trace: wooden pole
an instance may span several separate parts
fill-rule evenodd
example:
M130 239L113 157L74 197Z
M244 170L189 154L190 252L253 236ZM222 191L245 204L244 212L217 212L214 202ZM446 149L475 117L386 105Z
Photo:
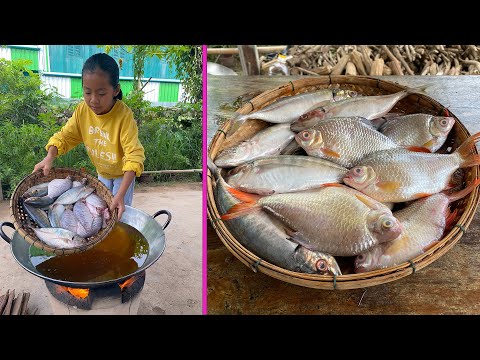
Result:
M260 64L258 55L257 46L255 45L238 45L240 59L242 67L243 73L245 75L260 75Z

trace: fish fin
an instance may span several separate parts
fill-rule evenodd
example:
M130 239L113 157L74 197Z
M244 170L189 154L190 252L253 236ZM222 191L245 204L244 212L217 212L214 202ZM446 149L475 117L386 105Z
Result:
M425 90L429 87L431 86L429 85L425 84L427 85L423 85L416 87L412 88L408 88L406 91L407 94L426 94Z
M413 194L412 198L414 199L418 199L430 196L433 194L425 193L415 193L417 194Z
M255 194L244 192L234 188L228 185L227 189L232 195L243 202L251 203L254 202L258 201L262 196Z
M448 211L446 218L446 228L452 225L457 215L458 211L458 209L455 209L452 213L449 208L447 211Z
M219 168L218 168L210 157L209 155L207 158L207 167L210 171L216 180L219 176L220 175Z
M422 145L422 147L428 149L434 145L434 139L432 139L426 142L426 143Z
M292 229L288 227L284 226L284 230L287 235L287 239L296 243L304 247L309 250L314 251L309 241L305 239L301 233Z
M480 160L478 155L473 155L475 147L475 143L480 140L480 132L477 132L465 140L456 151L465 162L459 167L469 167L480 164Z
M324 155L337 158L340 158L340 154L331 149L327 148L321 148L321 151Z
M380 188L382 190L388 192L393 192L397 190L401 187L401 184L399 182L393 181L381 181L377 183L376 182L376 186Z
M355 194L356 198L363 203L368 207L371 209L378 209L378 205L371 199L369 198L365 195Z
M447 195L449 202L450 203L451 203L462 198L466 196L476 188L480 183L480 178L477 178L476 180L463 189L455 193Z
M424 247L422 250L424 253L431 249L433 247L440 242L438 241L433 241L433 242Z
M404 148L410 151L416 152L431 153L431 152L428 148L424 147L416 146L405 146Z
M248 203L239 203L234 205L223 215L221 217L222 220L228 220L233 219L237 217L242 216L255 211L261 210L261 206L255 203L250 202Z
M345 186L339 183L324 183L326 184L322 184L321 187L343 187Z

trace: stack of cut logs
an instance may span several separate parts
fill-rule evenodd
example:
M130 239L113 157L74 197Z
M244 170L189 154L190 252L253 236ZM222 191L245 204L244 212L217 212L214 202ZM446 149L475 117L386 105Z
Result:
M375 76L386 75L480 75L480 45L354 45L296 45L288 48L288 55L292 57L287 60L291 75L371 75Z
M0 296L0 315L29 315L28 306L28 301L31 293L26 293L22 291L15 298L15 290L7 290L6 294ZM35 314L36 310L35 311L33 314Z

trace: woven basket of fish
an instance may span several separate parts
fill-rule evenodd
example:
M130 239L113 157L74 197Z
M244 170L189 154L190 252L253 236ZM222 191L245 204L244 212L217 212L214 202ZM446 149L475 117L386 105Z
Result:
M92 247L104 239L113 227L118 217L117 210L110 214L109 207L113 199L113 194L101 181L89 174L78 169L68 168L52 168L47 176L44 176L43 171L38 171L27 176L19 182L13 192L10 202L11 215L15 228L23 238L37 248L60 255L65 255L84 251Z
M369 287L394 281L415 273L447 253L464 234L473 218L479 199L478 183L480 159L475 144L480 138L480 133L471 135L459 119L441 104L426 94L425 87L410 88L385 80L362 76L325 76L292 81L257 96L237 110L235 115L223 124L212 139L208 149L208 217L218 236L231 253L252 270L292 284L319 289L351 289Z

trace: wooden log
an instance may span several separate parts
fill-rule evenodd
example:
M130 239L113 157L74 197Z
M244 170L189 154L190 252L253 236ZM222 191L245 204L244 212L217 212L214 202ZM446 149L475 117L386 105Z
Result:
M9 293L6 305L2 314L3 315L10 315L10 313L12 306L13 300L15 295L15 291L14 289L9 292Z
M384 60L382 58L378 58L374 60L371 67L370 75L373 76L378 76L383 75Z
M350 57L347 53L345 56L341 57L336 65L332 68L331 75L341 75L343 72L349 60Z
M391 68L384 64L383 69L383 75L390 76L388 75L392 75L392 71Z
M28 303L30 295L28 292L24 294L24 299L22 305L21 311L21 315L26 315L28 311Z
M325 66L320 66L313 69L311 70L318 75L326 75L330 74L333 67L329 65L323 65Z
M430 67L429 72L430 75L436 75L438 71L438 66L436 62L433 62Z
M373 62L371 58L370 57L371 53L371 49L366 46L362 45L360 48L360 50L362 54L362 60L365 66L365 69L367 73L371 75L371 69Z
M355 50L349 55L351 56L351 60L355 66L357 68L356 69L360 75L367 75L367 73L362 60L362 55L359 51ZM348 68L348 63L347 66Z
M11 315L20 315L22 305L24 294L24 293L22 290L19 295L18 294L14 301L11 312Z
M8 300L9 291L8 289L6 294L1 296L0 299L0 314L1 316Z
M476 67L479 72L480 70L480 62L473 60L462 60L462 63L468 65L470 65Z
M349 61L348 63L347 61L345 72L346 75L350 75L354 76L357 75L357 70L355 64L353 62Z
M236 48L207 48L207 54L215 54L220 55L225 54L229 55L234 54L239 54L239 50L237 46ZM269 46L257 47L257 51L260 53L269 53L282 52L288 46L286 45L282 45L280 46Z
M393 75L404 75L402 70L400 62L398 60L392 61L389 61L386 63L392 70Z
M320 75L312 71L297 66L296 68L300 70L301 72L311 75L318 76Z
M428 61L427 61L424 67L421 72L421 76L425 76L429 72L431 63Z
M393 55L398 59L405 69L409 75L414 75L414 73L411 69L408 64L403 57L398 49L394 47L393 50Z

